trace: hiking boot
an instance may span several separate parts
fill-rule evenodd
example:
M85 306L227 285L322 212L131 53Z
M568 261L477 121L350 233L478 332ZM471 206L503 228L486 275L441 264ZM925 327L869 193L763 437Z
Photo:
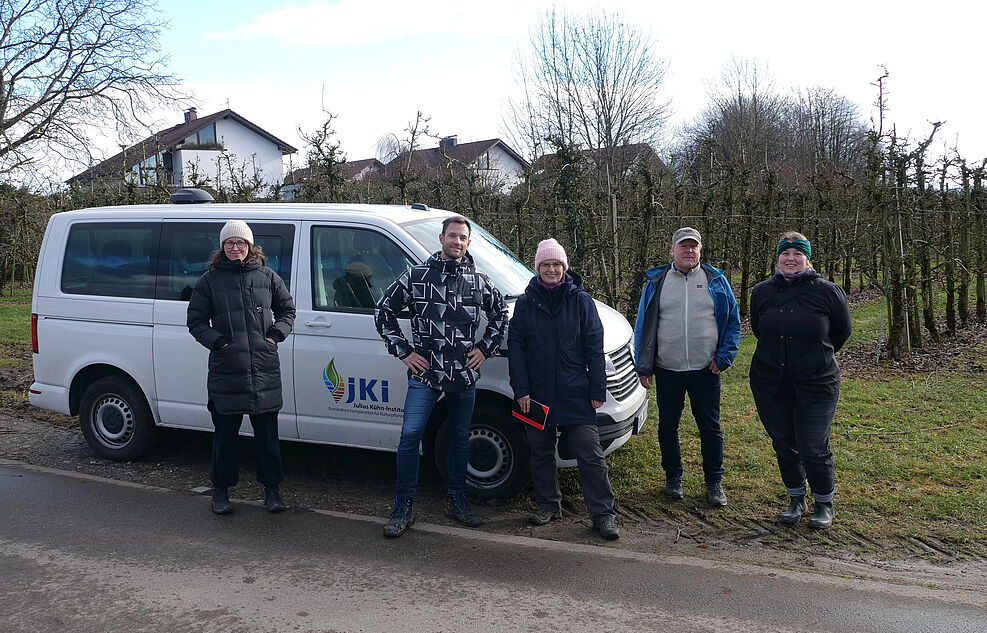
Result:
M780 520L784 523L791 525L798 523L801 517L807 510L807 503L804 495L791 496L791 503L788 509L781 513Z
M231 503L228 496L228 489L224 488L214 488L212 494L211 500L212 506L212 512L216 514L230 514L233 510Z
M560 510L550 510L539 508L538 510L529 516L528 522L532 525L539 526L544 525L553 520L557 520L562 518L562 514Z
M445 511L446 516L454 519L464 526L469 527L476 527L482 524L482 517L471 510L465 493L450 493L448 496L447 505Z
M816 529L825 529L830 527L835 516L835 509L832 501L828 502L820 502L816 501L814 505L814 511L810 520L809 527Z
M681 476L676 476L666 475L666 484L664 492L665 497L669 499L682 499L683 495L682 480Z
M620 535L614 519L612 518L596 526L600 536L606 540L611 541L618 539Z
M410 497L406 498L395 497L393 511L388 521L383 528L383 533L385 537L392 538L396 538L400 536L414 523L413 510L413 498Z
M727 505L727 498L723 490L721 482L719 482L712 484L707 484L707 499L711 507L723 507Z
M273 513L283 512L287 507L281 497L277 486L271 486L269 487L265 487L265 504L268 512Z

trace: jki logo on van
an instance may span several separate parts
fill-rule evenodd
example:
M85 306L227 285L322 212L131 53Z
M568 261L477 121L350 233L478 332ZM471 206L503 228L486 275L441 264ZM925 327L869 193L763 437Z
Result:
M349 404L355 401L368 402L389 402L389 388L387 380L349 377L344 380L334 366L334 358L331 358L324 370L323 375L324 381L334 400L338 403L343 400L344 395L348 396L344 402Z

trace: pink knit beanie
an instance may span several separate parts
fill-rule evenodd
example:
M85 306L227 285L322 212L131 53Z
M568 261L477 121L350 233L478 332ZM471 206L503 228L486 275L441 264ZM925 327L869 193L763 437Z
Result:
M567 256L562 246L553 238L549 238L540 242L537 249L535 259L535 271L538 272L541 262L549 260L561 261L566 271L569 267Z

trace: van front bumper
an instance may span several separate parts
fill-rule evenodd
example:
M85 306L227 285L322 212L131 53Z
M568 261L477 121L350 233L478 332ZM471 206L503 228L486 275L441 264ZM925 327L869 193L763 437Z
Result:
M633 415L621 421L616 421L610 416L606 414L597 414L597 421L600 441L605 456L623 446L629 440L631 436L640 433L647 420L649 399L645 399ZM559 442L557 464L561 467L570 467L578 465L572 455L567 442Z

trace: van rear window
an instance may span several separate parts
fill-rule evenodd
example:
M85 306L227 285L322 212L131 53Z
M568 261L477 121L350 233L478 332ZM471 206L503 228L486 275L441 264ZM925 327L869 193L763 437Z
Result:
M147 222L136 223L76 223L70 229L60 283L62 292L70 294L96 295L143 298L152 298L154 293L156 261L160 224Z

